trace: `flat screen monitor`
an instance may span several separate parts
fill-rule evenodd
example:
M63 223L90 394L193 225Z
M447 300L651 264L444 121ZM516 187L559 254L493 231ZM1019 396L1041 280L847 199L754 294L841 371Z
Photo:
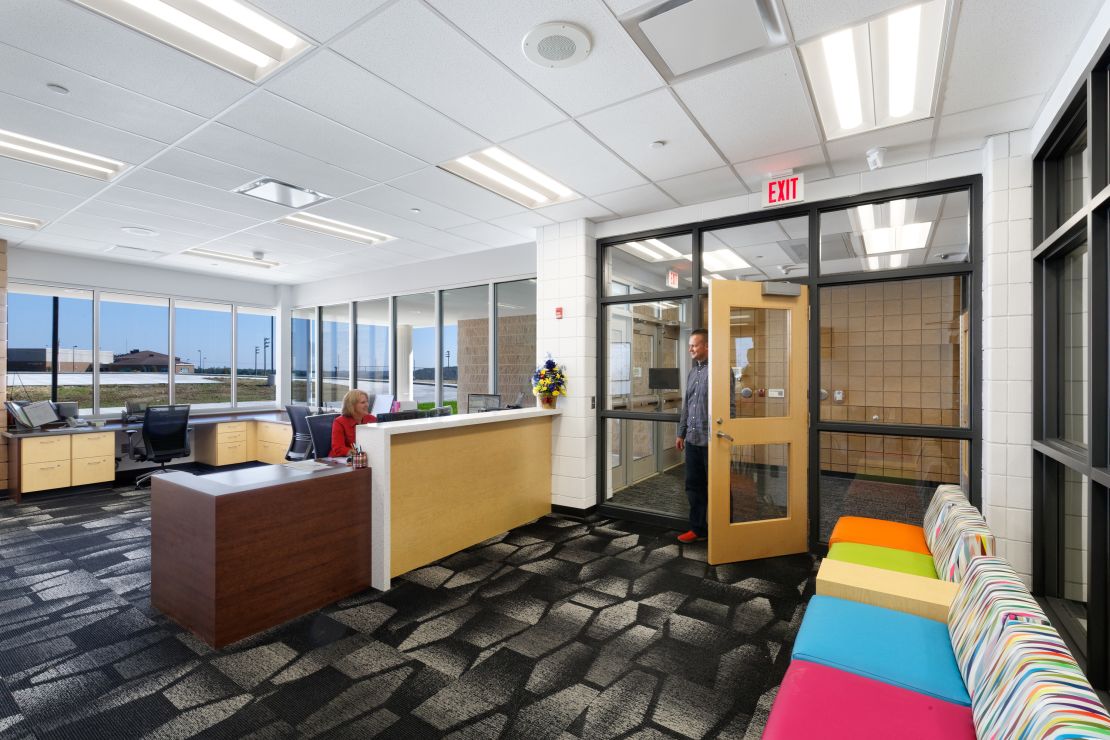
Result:
M680 376L678 368L649 368L648 387L652 390L680 390Z
M60 419L75 418L79 417L79 409L78 402L70 401L54 402L57 415Z
M393 404L394 396L390 394L375 394L373 404L370 413L375 416L384 413L390 412Z
M469 414L473 413L492 410L496 410L501 408L501 398L499 394L476 394L470 393L467 400Z
M37 401L24 406L23 410L31 426L35 427L39 427L50 423L60 421L50 401Z
M30 428L33 426L24 411L22 406L14 402L4 402L9 414L19 427Z

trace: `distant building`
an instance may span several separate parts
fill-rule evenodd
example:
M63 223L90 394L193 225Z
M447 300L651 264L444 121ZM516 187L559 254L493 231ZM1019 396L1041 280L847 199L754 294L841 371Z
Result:
M26 372L50 372L52 368L52 349L39 347L37 348L9 348L7 370ZM92 350L69 347L58 348L58 372L69 372L82 373L91 372L94 354ZM100 363L103 367L113 362L113 354L108 349L98 353Z
M168 354L151 351L134 349L127 353L114 356L109 364L102 366L102 370L108 372L168 372L169 366L169 358ZM179 358L175 358L175 373L187 374L195 372L195 364L183 361Z

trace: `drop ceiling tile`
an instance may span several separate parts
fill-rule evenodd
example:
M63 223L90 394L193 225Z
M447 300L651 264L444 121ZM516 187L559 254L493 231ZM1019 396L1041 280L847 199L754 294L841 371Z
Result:
M238 230L255 225L259 220L223 211L128 187L119 186L110 189L98 197L96 203L109 203L139 209L166 216L192 221L198 221L225 230Z
M290 245L318 250L322 253L337 254L348 251L357 243L331 236L274 222L268 222L239 233L234 236L238 239L248 240L252 235L256 235L281 242Z
M302 0L251 0L255 6L304 35L322 43L383 5L387 0L330 0L326 3L307 3Z
M285 263L292 264L322 259L342 253L344 246L337 239L323 246L300 243L279 238L272 238L259 233L255 230L248 230L204 243L203 247L248 255L256 251L264 252L264 258L273 259Z
M283 182L336 197L371 186L374 182L339 168L222 125L212 124L198 132L181 144L184 149L277 179Z
M653 184L648 184L624 190L596 196L592 199L620 216L630 216L644 213L673 208L680 204Z
M756 193L762 188L762 182L772 174L792 169L796 172L804 172L808 178L818 179L830 176L821 147L817 146L782 153L735 164L736 171Z
M382 232L399 239L409 239L447 252L458 237L413 221L386 213L346 200L334 200L317 205L311 209L312 213Z
M425 166L421 161L287 100L265 92L261 92L240 104L219 119L221 123L256 137L377 181L388 180L417 170Z
M628 188L643 184L645 180L616 156L586 133L574 122L569 121L504 143L502 147L527 163L579 193L589 196Z
M639 28L674 77L766 47L770 41L770 35L757 0L691 0L639 21Z
M529 211L496 219L491 219L490 223L518 234L527 237L529 241L535 241L535 230L553 224L552 220L534 212Z
M0 214L7 214L40 220L45 223L60 217L69 211L71 207L48 206L40 202L29 201L21 195L13 197L0 192Z
M887 151L884 156L884 166L892 166L928 158L932 147L932 133L935 121L933 118L880 129L853 136L830 141L826 145L835 176L868 170L866 151L875 147L885 147Z
M940 156L980 148L987 136L1002 132L1023 130L1032 125L1041 106L1044 95L1035 95L1029 97L954 114L942 116L937 133L933 156Z
M250 83L182 52L66 0L8 0L0 5L0 41L100 79L205 117L215 115L255 88Z
M844 0L835 3L817 2L810 0L783 0L788 20L796 41L803 41L830 32L858 24L873 17L879 16L899 6L906 4L906 0Z
M0 199L14 199L55 210L65 211L76 207L86 200L82 197L53 190L29 186L24 184L0 180Z
M941 111L944 115L1050 92L1062 74L1101 3L1096 0L1078 0L1067 4L1067 12L1061 12L1061 6L1047 2L1023 2L1016 8L997 6L993 3L965 3L961 5L951 59L945 82L944 102ZM1005 31L1000 33L999 12L1005 12Z
M359 132L432 164L441 163L488 146L488 141L434 109L349 61L329 51L324 51L302 62L267 86L270 91L315 111ZM369 106L366 101L375 101Z
M20 245L21 248L63 252L80 254L88 256L98 256L113 245L109 243L96 242L86 238L77 238L42 232L35 233L27 232L29 238ZM0 237L9 240L9 250L16 244L9 235L5 231L13 231L0 226ZM157 253L150 256L156 257Z
M473 217L477 220L488 220L521 212L526 210L518 204L482 188L462 178L435 167L429 167L416 173L391 181L390 185L404 191L451 208Z
M34 103L87 119L103 125L166 143L175 141L204 122L203 118L100 80L7 45L0 44L0 68L6 71L0 79L0 91ZM62 95L47 89L47 83L59 84L68 89L70 93Z
M267 220L279 218L292 212L293 209L224 189L216 188L149 169L139 169L118 184L123 187L135 189L196 205L220 210L257 220Z
M439 229L446 229L478 221L473 217L387 185L379 185L348 196L348 200L428 226ZM412 208L419 208L419 213L412 213Z
M178 148L171 148L144 166L143 170L155 171L223 190L231 190L260 178L260 173L240 168L215 159Z
M157 260L157 266L170 269L176 269L234 278L265 282L272 282L275 270L271 268L254 267L200 256L181 253L162 257Z
M425 6L413 0L401 0L333 44L332 48L377 75L401 88L484 137L499 141L550 125L565 118L555 107L505 69Z
M656 4L656 0L605 0L605 3L616 16L621 17L641 8Z
M582 117L578 121L606 145L648 177L656 181L677 176L706 170L723 164L722 159L668 90L659 90ZM653 141L662 141L666 144L658 149L650 147Z
M730 168L726 166L661 181L656 184L683 206L747 194L749 191Z
M488 223L478 222L448 229L450 232L479 243L491 248L518 245L524 241L519 234Z
M608 105L662 86L663 80L611 13L598 3L560 3L556 12L548 0L487 0L483 2L460 3L455 0L429 0L443 15L541 93L574 116ZM591 53L578 64L564 68L550 68L537 65L527 59L522 52L522 40L535 26L552 21L576 24L584 29L591 39Z
M0 225L0 238L7 242L8 249L23 245L27 242L34 236L41 238L41 232L33 232L29 230L21 229Z
M82 215L106 219L125 225L137 226L153 229L161 234L169 232L187 236L195 239L210 239L224 235L229 229L194 220L171 216L144 209L97 200L82 206L65 220Z
M0 127L21 134L131 164L137 164L165 149L164 143L125 132L16 97L0 93L0 108L3 112Z
M157 237L142 238L129 235L121 231L122 226L136 225L134 220L126 221L115 218L108 218L80 211L70 214L50 225L46 231L52 235L65 236L110 244L122 244L160 252L171 251L192 246L198 242L197 237L161 229Z
M616 214L592 200L583 198L534 210L535 212L558 223L579 219L604 220L615 218Z
M819 139L805 89L790 51L783 49L676 84L674 88L689 110L731 162L742 162L762 156L767 152L791 151L819 143Z
M0 156L0 181L38 187L83 197L89 197L107 186L103 181L76 175L65 172Z

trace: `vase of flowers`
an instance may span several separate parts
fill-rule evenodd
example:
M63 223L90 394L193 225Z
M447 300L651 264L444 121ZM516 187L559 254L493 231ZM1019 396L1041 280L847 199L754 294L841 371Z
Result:
M554 409L556 405L556 401L559 396L565 396L567 392L566 377L564 367L556 363L549 355L544 364L537 368L532 377L533 394L537 397L539 406L543 408Z

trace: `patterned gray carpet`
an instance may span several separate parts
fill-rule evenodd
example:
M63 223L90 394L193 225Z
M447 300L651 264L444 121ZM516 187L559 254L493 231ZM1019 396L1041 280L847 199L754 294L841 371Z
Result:
M144 492L118 491L63 498L30 497L20 506L0 500L0 738L370 738L754 738L760 735L812 587L814 562L808 554L718 567L706 566L704 544L678 546L671 531L620 521L546 517L401 578L390 592L369 591L216 652L149 607L149 496Z

